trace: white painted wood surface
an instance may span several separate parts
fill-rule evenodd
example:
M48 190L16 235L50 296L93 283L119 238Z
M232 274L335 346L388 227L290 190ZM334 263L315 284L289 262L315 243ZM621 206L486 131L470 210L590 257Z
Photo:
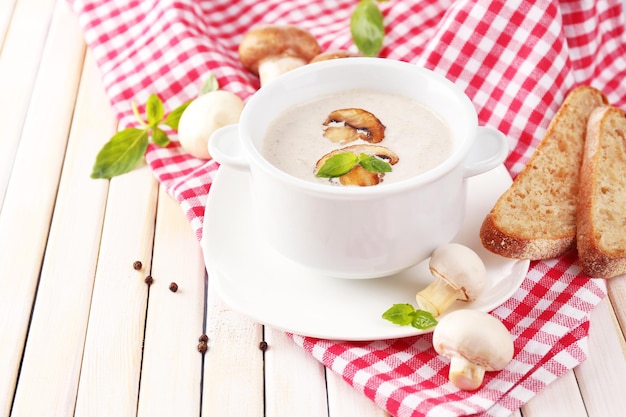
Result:
M75 17L63 0L4 0L0 2L0 124L3 128L0 156L0 417L52 415L85 417L124 416L363 417L385 417L389 415L293 343L283 332L262 326L232 310L220 300L205 273L200 247L179 205L160 188L147 166L109 182L88 178L96 153L117 127L92 56L87 52ZM621 393L626 385L626 277L608 281L609 295L592 314L588 360L550 385L510 417L602 417L622 414L626 407L626 396ZM209 337L206 354L198 351L198 339L204 332ZM169 291L170 281L178 283L178 292ZM137 259L144 265L139 271L132 267ZM148 274L155 279L150 287L144 281ZM265 351L259 348L262 341L268 343Z
M591 415L606 416L618 416L626 413L626 347L623 332L619 327L611 305L609 299L605 298L592 313L593 320L589 332L589 354L588 359L575 369L578 384L584 400L587 412ZM609 383L601 384L596 381L608 381ZM621 309L626 308L622 303Z
M522 416L527 417L550 416L586 417L587 413L585 409L585 405L579 392L576 379L573 371L568 371L566 374L549 385L528 403L522 407Z
M0 73L3 77L0 81L0 124L2 127L2 152L0 152L0 207L2 205L14 161L13 160L21 139L21 133L35 83L54 7L55 0L15 0L14 7L11 11L11 0L3 1L0 11L10 13L11 19L8 24L2 23L6 28L5 36L0 55ZM76 65L74 61L69 65Z
M0 125L4 126L1 143L0 160L0 338L0 375L7 376L0 379L0 412L7 414L14 394L16 381L47 241L72 116L85 48L81 41L75 17L62 5L55 10L42 0L36 13L28 14L28 2L18 3L0 57ZM44 29L30 26L32 24L42 25ZM47 33L50 20L55 22Z
M88 141L84 140L93 130L114 132L115 126L114 120L107 108L107 99L99 82L99 73L91 59L87 59L84 70L71 130L40 279L20 375L22 380L29 382L19 384L15 397L12 416L54 415L59 416L69 416L73 414L80 373L85 336L90 308L94 274L97 262L101 231L108 186L105 182L95 183L89 177L91 161L102 143L96 140ZM104 109L97 113L84 110L99 106ZM38 392L37 401L33 401L33 392ZM59 23L69 24L72 20Z
M329 410L329 417L346 417L356 415L363 417L387 417L391 415L377 407L370 399L359 393L338 375L327 369L326 379L327 379Z
M311 361L310 355L292 342L284 332L265 327L265 340L268 345L268 349L265 353L265 363L266 415L274 417L286 417L293 416L310 417L325 416L328 409L324 367L316 361ZM301 389L302 381L306 381L307 390ZM364 416L361 412L354 415Z
M160 415L183 417L197 417L200 413L200 405L202 370L202 356L198 349L199 338L203 333L204 295L204 265L200 248L188 222L176 201L160 189L158 204L153 256L150 273L154 280L149 289L148 307L141 378L138 415L149 417ZM172 282L178 286L177 292L172 292L169 287Z

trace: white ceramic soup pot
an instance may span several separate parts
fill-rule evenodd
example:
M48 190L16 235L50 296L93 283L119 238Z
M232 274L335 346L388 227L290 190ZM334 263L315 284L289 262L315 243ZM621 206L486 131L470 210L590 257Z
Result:
M269 244L284 257L317 271L325 276L361 279L387 276L413 266L430 256L434 249L454 238L463 223L466 197L466 179L494 168L503 162L508 153L507 140L501 132L491 128L479 127L474 106L461 89L441 75L410 63L378 58L344 58L312 64L290 71L259 89L246 104L238 124L225 127L215 132L209 140L209 152L221 165L249 170L251 181L253 223ZM288 174L271 164L261 153L262 143L269 125L289 107L326 95L354 89L366 89L409 97L438 114L451 129L454 142L452 153L442 163L423 173L401 181L370 186L337 186L305 180Z

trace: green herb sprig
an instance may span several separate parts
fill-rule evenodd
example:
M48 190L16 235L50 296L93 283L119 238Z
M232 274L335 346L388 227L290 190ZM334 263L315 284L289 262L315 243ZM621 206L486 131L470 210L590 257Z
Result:
M132 105L133 112L140 127L131 127L118 131L101 149L97 155L95 163L92 169L91 178L111 178L131 171L137 166L144 156L150 140L158 146L165 147L169 145L170 140L163 126L167 126L174 130L178 130L178 123L182 114L191 101L186 102L172 111L164 118L165 111L163 103L156 94L152 94L148 97L145 107L145 117L140 114L137 104L133 100Z
M360 0L352 13L350 23L350 28L353 41L359 50L363 55L372 57L378 55L383 45L385 34L385 30L382 12L376 2L383 2L389 0Z
M391 172L392 168L389 163L374 156L363 153L357 155L351 152L342 152L328 158L320 168L316 174L317 177L324 178L332 178L341 177L349 172L358 164L368 171L379 173Z
M152 94L148 97L145 107L145 115L141 115L136 102L131 103L132 109L139 126L126 128L116 133L103 147L96 156L96 160L92 169L91 178L111 178L132 171L140 162L144 156L150 140L158 146L165 147L169 145L170 139L165 131L165 126L177 131L180 118L187 107L194 100L189 100L173 110L165 117L165 109L162 101L156 94ZM210 72L201 86L199 96L220 89L217 78Z
M415 328L421 330L425 330L436 326L438 322L429 312L422 310L416 310L411 304L395 304L382 314L382 318L400 326L405 326L410 325Z

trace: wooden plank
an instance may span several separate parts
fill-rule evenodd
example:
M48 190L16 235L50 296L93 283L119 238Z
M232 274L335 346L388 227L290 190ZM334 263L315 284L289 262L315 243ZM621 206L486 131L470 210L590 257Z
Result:
M575 372L589 417L599 417L624 415L626 408L626 397L624 388L626 384L626 348L623 335L620 330L609 300L605 297L592 313L589 335L589 355L586 361L576 368Z
M202 416L231 416L264 417L263 354L258 345L262 340L263 330L262 326L232 310L222 302L211 286L209 277L206 332L209 338L208 349L204 358Z
M298 346L281 331L265 326L265 340L268 345L265 355L265 379L266 415L274 417L306 416L315 417L328 416L328 412L324 366ZM360 416L363 414L356 413L352 415Z
M521 408L521 413L523 417L551 417L556 416L579 417L587 417L584 403L580 394L574 372L570 370L546 387Z
M327 369L327 387L328 391L329 417L357 416L364 417L390 417L390 415L378 406L363 394L360 393L335 373Z
M11 181L5 191L0 189L0 197L6 197L0 212L0 310L0 332L2 339L0 346L0 416L8 415L14 393L16 380L24 345L47 239L76 97L84 52L82 39L73 19L68 13L64 5L55 10L55 21L44 51L35 86L28 84L35 82L30 69L20 68L20 62L40 60L26 54L9 69L5 60L14 57L14 49L28 49L31 45L27 38L22 45L13 32L0 61L0 88L4 93L7 82L22 88L26 91L12 91L14 99L0 99L0 119L10 114L15 120L4 119L2 123L10 132L8 137L3 133L3 148L0 154L0 170L12 169ZM27 104L32 90L32 98L22 132L21 118L10 107L18 103ZM19 149L15 155L15 161L4 159L11 150L11 142L18 143L13 135L21 136ZM16 11L15 18L25 20L24 10ZM38 23L42 19L33 19L32 24ZM20 131L13 130L16 124L20 126ZM43 10L48 7L42 2Z
M622 334L626 334L626 274L621 276L612 278L607 281L607 285L608 295L612 305L613 305L616 316L621 329Z
M198 241L178 203L161 189L159 196L154 248L151 274L154 280L150 288L140 392L138 415L149 417L160 415L183 417L196 417L200 415L202 366L202 356L197 347L199 338L203 332L205 293L205 272L202 254ZM178 285L178 291L172 292L168 287L172 281Z
M16 0L3 0L0 4L0 51L2 50L2 46L4 42L13 13L14 8Z
M89 176L95 155L104 143L115 131L116 123L100 80L100 75L92 58L88 54L80 87L52 223L21 371L12 413L12 417L42 415L73 416L90 305L108 186L107 182L91 180ZM75 19L65 2L59 2L60 17L54 21L76 35ZM65 49L80 36L71 36L62 44ZM37 393L37 401L33 401L33 393Z
M40 63L54 7L55 0L20 0L15 6L0 56L0 123L2 130L2 152L0 152L0 208L2 207L17 149L19 145L23 126ZM55 98L70 96L66 93ZM63 82L60 78L57 83Z
M137 411L137 405L148 290L144 280L151 261L158 187L150 168L146 166L112 179L110 184L87 332L75 414L76 417L121 416L134 416ZM142 261L143 267L140 271L132 268L135 261Z

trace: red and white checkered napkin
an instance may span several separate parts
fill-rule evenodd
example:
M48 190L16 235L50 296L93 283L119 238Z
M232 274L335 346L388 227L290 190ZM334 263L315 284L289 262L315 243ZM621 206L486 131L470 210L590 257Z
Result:
M512 151L505 164L511 173L516 175L527 161L567 92L577 84L589 84L604 91L614 105L623 106L626 101L626 46L621 0L494 0L489 2L441 0L394 0L378 3L383 12L387 32L382 57L412 62L445 75L464 89L476 106L481 124L496 127L508 136ZM487 374L485 386L474 392L460 392L446 382L447 361L435 355L429 335L397 340L353 343L315 339L292 335L293 340L383 408L397 416L441 416L472 415L507 416L546 385L585 359L589 313L605 294L604 281L582 277L574 253L550 262L533 262L527 277L515 295L492 313L508 326L515 338L516 357L504 371ZM222 88L234 92L246 100L258 87L258 79L244 71L237 59L237 46L244 32L257 23L296 24L311 31L324 49L354 49L349 30L349 19L357 0L316 1L312 0L148 0L70 0L78 15L87 41L103 73L106 90L122 127L133 123L131 99L143 104L150 93L158 93L170 110L196 95L208 72L216 75ZM166 149L150 146L146 157L158 180L181 205L200 240L205 204L217 163L191 158L174 144Z

